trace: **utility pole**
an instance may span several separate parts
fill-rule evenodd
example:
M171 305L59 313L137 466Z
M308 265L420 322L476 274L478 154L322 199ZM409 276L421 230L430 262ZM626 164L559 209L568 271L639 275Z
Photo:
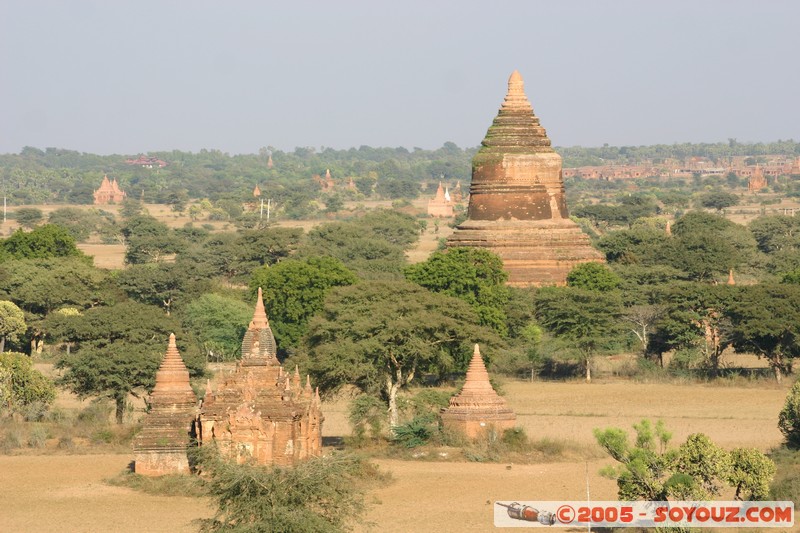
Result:
M270 217L271 199L271 198L267 200L267 219L269 222ZM263 204L263 199L262 201L262 206Z
M261 198L260 207L260 219L263 220L264 202L263 198Z

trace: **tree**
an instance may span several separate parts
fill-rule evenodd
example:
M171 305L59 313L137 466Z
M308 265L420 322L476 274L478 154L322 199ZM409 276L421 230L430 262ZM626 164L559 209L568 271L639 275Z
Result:
M276 466L267 468L246 464L235 464L221 458L214 447L205 446L199 449L199 465L209 478L209 493L218 506L214 518L199 520L201 533L267 532L272 531L307 533L333 533L350 531L350 523L359 522L365 508L364 496L366 487L378 476L375 467L358 457L336 453L308 460L290 467Z
M708 213L693 211L680 218L673 227L674 243L672 249L665 249L664 258L668 263L686 272L691 280L710 281L716 275L724 274L750 259L756 251L756 244L751 234L744 227L730 221L721 216Z
M663 313L656 323L657 327L652 332L648 347L649 352L660 355L667 351L686 348L698 348L702 354L707 366L714 376L718 373L723 352L732 343L727 333L729 322L727 314L728 307L735 298L735 288L728 285L710 285L692 282L673 282L657 288L651 296L651 301L665 303L655 305L662 306Z
M58 257L82 257L91 262L76 246L74 239L67 229L51 224L47 224L36 228L29 232L17 230L8 238L0 242L0 246L12 259L46 259Z
M44 219L43 212L37 208L20 208L16 210L15 215L16 221L22 226L31 229L38 225Z
M334 390L346 384L353 385L363 391L380 396L388 405L390 426L397 426L399 418L397 395L421 373L441 374L466 368L472 344L477 342L494 346L499 342L493 332L479 326L477 316L467 304L455 298L429 292L419 286L405 282L366 282L334 289L326 300L324 307L311 322L304 342L307 353L307 367L323 391Z
M774 372L776 380L780 382L784 374L790 372L793 358L800 355L800 287L792 284L762 284L748 286L737 286L734 296L725 314L730 323L728 335L734 348L740 352L751 352L767 360Z
M355 284L357 280L355 274L344 266L341 261L331 257L310 257L302 259L289 259L271 266L260 267L253 272L250 283L251 294L254 296L259 287L263 289L265 305L280 351L297 347L300 340L307 331L309 319L323 308L324 301L331 288Z
M152 389L155 382L155 373L163 357L167 338L171 332L176 334L183 358L192 376L202 376L205 361L187 340L176 321L170 317L165 317L158 307L127 301L111 307L96 307L78 316L53 313L46 318L44 327L51 336L57 339L76 343L76 350L56 362L56 367L65 370L59 382L81 397L97 396L113 399L116 404L116 423L122 423L128 394L138 396Z
M604 292L616 289L620 283L619 277L604 264L595 262L587 262L576 265L568 274L566 280L567 286L579 288L587 290Z
M180 300L187 292L193 280L189 270L184 265L163 263L147 263L145 264L135 264L120 272L116 279L119 286L132 298L140 302L163 307L168 316L176 300Z
M10 261L0 264L0 279L8 297L24 310L33 313L44 315L61 306L87 308L115 300L107 280L107 273L90 265L81 258L68 258Z
M373 233L370 228L359 225L357 221L337 222L320 225L309 231L306 240L297 253L302 257L327 255L337 259L363 277L398 277L405 262L405 248Z
M651 335L656 323L660 320L665 311L664 307L660 305L633 305L626 308L623 314L624 321L628 323L630 331L634 334L639 341L642 349L642 355L647 355L649 351Z
M74 207L64 207L52 211L48 216L48 223L56 225L65 228L77 242L85 241L90 235L97 225L99 217L98 213Z
M739 204L739 198L737 195L721 190L715 190L703 194L698 197L699 204L703 207L713 209L720 211L724 209Z
M755 449L736 449L729 453L719 447L706 436L699 433L690 435L685 442L675 449L667 449L672 436L660 421L654 426L647 420L642 420L640 424L634 424L636 435L635 443L631 446L627 433L619 428L595 429L594 434L598 443L620 466L603 468L602 473L617 480L619 499L625 501L643 500L650 501L666 501L671 498L679 500L708 500L719 494L724 485L735 488L737 500L746 497L752 500L761 500L769 497L769 484L775 473L775 464L761 452Z
M325 201L325 212L330 214L336 213L344 208L344 202L340 195L330 195Z
M0 353L0 404L9 412L14 412L26 406L37 403L48 405L54 401L56 396L56 390L53 382L32 366L31 359L24 354L13 352Z
M241 341L252 316L251 306L239 300L217 294L204 294L198 298L191 301L184 310L184 324L188 330L192 332L203 348L208 360L229 360L235 358L241 348Z
M611 292L599 292L569 287L546 287L536 291L536 312L539 323L555 335L564 339L578 349L585 369L586 381L591 382L591 370L590 363L592 358L609 338L617 332L621 313L621 301L618 294Z
M508 276L503 267L503 263L500 257L488 250L471 247L457 247L442 251L436 251L424 262L408 266L405 270L405 278L429 290L458 298L470 304L479 316L482 324L491 327L501 335L507 335L508 331L505 307L510 297L509 289L505 284Z
M23 311L12 302L8 301L0 301L0 354L4 353L6 341L16 342L20 335L24 334L27 329Z

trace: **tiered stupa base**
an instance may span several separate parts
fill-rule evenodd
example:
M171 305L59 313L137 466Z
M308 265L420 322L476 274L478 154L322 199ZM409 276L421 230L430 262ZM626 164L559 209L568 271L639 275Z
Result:
M461 224L447 241L447 247L457 247L461 246L486 248L497 254L503 261L505 269L509 275L508 284L512 286L528 286L563 285L568 273L575 265L585 262L603 262L603 255L591 246L588 236L571 219L556 218L544 220L468 220Z
M166 475L179 474L189 474L191 471L187 457L187 447L170 450L164 449L142 450L137 450L135 457L135 465L134 470L136 474L153 477Z

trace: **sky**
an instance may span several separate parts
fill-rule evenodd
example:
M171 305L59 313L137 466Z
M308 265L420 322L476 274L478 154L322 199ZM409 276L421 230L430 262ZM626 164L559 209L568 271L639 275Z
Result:
M652 2L633 0L483 0L322 1L166 0L0 0L0 153L18 153L23 146L63 148L99 154L136 154L151 151L216 149L231 153L254 153L267 146L286 151L301 147L346 149L360 145L434 149L449 141L466 148L478 146L504 98L510 73L516 68L523 75L527 94L555 146L647 145L655 143L800 140L800 1L675 0Z

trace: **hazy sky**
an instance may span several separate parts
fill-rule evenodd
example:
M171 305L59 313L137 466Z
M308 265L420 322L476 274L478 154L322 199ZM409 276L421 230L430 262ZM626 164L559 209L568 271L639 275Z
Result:
M516 67L521 73L534 108L555 145L633 145L680 142L767 141L800 137L800 2L791 0L535 1L404 0L386 1L254 1L0 0L0 153L17 152L24 146L68 148L86 152L131 154L153 150L214 148L233 153L250 153L269 145L285 151L300 146L347 148L360 145L435 148L450 140L462 147L478 146L502 101L508 76Z

